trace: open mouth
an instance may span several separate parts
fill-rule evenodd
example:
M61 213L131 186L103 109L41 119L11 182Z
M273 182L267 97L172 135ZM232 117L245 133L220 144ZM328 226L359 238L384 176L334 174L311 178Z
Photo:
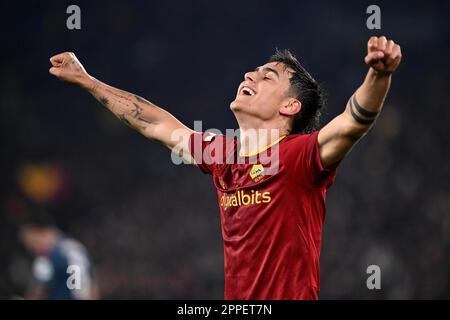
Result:
M245 86L241 89L240 94L248 96L252 96L256 94L256 92L250 88Z

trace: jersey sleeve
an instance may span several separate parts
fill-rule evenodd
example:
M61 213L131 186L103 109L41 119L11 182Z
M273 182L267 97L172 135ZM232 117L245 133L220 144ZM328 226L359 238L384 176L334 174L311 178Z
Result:
M227 156L233 147L232 140L223 135L217 135L210 132L195 132L191 134L189 141L189 152L195 161L197 166L203 173L213 175L220 166L226 163Z
M315 131L309 134L301 135L295 139L290 149L290 157L294 157L294 173L296 178L302 183L310 187L317 188L324 188L328 189L334 182L336 174L336 169L341 161L335 163L331 168L325 168L321 160L319 151L318 136L319 131Z

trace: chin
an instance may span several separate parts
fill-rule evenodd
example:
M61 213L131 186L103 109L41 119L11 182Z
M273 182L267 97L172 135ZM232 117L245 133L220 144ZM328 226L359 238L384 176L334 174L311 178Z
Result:
M230 108L232 111L236 111L240 109L239 105L236 101L237 100L232 101L230 104Z
M241 110L245 109L245 105L241 102L243 101L238 101L238 99L236 99L230 103L230 109L234 112L239 111L243 111Z

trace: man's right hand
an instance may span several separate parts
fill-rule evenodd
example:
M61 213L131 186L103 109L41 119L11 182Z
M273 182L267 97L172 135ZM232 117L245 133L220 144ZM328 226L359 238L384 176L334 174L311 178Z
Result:
M88 74L83 66L76 57L74 53L70 52L65 52L53 56L50 59L52 66L49 70L49 73L53 75L59 79L64 81L82 86L86 86L90 79L91 78Z

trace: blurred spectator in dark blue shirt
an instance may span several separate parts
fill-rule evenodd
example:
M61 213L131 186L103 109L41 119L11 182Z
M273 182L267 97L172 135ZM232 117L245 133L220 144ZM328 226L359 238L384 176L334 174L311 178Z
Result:
M78 241L69 237L60 231L52 222L49 218L44 215L35 215L22 224L20 230L20 238L25 247L33 253L35 257L32 267L32 276L33 280L30 284L25 296L26 299L79 300L97 299L99 297L98 288L94 278L93 267L90 261L86 248Z

